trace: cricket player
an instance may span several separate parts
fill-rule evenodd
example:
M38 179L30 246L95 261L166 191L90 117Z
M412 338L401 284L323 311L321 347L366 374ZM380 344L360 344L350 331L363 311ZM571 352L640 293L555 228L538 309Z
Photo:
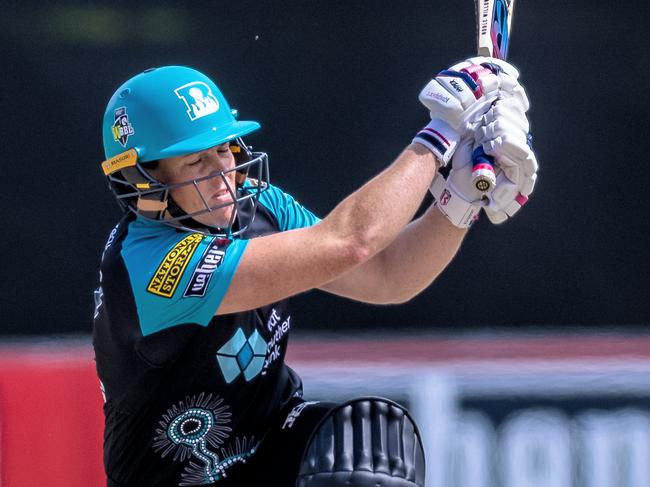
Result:
M406 302L427 287L454 257L468 229L483 208L492 222L501 223L519 210L533 189L538 164L528 142L527 97L511 64L487 58L473 58L446 69L428 83L419 96L432 119L389 166L342 201L322 220L269 180L267 154L251 151L242 138L261 127L256 121L239 121L216 84L201 72L181 65L149 69L124 82L109 100L103 121L104 173L125 215L109 235L102 256L99 286L95 292L94 350L105 403L105 466L109 487L232 486L354 486L423 487L424 457L418 428L404 407L379 397L353 398L342 404L305 401L299 376L284 363L289 332L295 327L286 299L315 288L365 303L394 304ZM471 185L473 151L484 151L496 161L497 185L485 198ZM413 217L429 191L436 201L418 219ZM334 161L352 167L355 161ZM437 171L446 165L447 178Z

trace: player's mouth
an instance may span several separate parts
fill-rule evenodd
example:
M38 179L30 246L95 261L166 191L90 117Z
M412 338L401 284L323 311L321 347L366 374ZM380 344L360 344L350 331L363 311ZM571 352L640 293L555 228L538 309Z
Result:
M232 197L229 190L226 187L214 193L211 197L211 202L218 204L223 204L228 203L232 201Z

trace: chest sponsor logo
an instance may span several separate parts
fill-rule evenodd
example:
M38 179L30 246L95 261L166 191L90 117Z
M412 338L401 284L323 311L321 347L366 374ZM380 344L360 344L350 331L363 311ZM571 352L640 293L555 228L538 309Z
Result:
M267 347L266 360L265 358L262 375L266 375L268 367L282 356L283 352L283 346L282 339L289 333L291 326L291 317L289 314L285 319L273 308L266 325L267 331L272 334Z
M261 372L265 362L265 358L267 347L267 343L256 329L248 338L241 328L238 328L234 335L217 351L216 358L226 383L230 384L238 377L243 374L247 383L254 378Z
M225 250L228 244L228 240L224 239L215 239L208 247L201 258L191 277L190 281L182 297L204 297L211 278L213 274L221 264L225 254Z
M169 298L173 296L187 266L203 237L200 233L195 233L186 237L175 245L167 254L153 276L147 288L148 292L162 297Z

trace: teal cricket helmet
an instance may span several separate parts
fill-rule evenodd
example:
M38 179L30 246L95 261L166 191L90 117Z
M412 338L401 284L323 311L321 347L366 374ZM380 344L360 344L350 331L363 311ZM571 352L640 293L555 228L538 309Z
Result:
M212 80L197 70L182 66L167 66L148 69L132 78L119 87L108 102L103 121L103 142L106 160L129 149L135 149L140 162L152 161L168 157L182 155L206 149L246 135L260 128L259 122L251 121L237 121L226 99Z
M215 83L201 72L185 66L167 66L148 69L128 80L118 88L108 102L103 120L103 143L106 160L101 165L111 189L122 207L147 219L159 221L175 227L200 231L214 235L231 236L241 234L252 222L260 195L269 185L268 158L264 152L253 152L243 142L242 137L260 128L260 123L253 121L237 121L236 115ZM228 142L235 157L235 168L195 180L169 185L155 179L148 171L158 160L205 150ZM237 209L226 228L205 228L192 217L223 208L224 204L211 207L198 188L198 181L220 177L227 183L227 173L236 171L237 188L228 188ZM206 207L188 214L178 206L170 195L176 187L194 185Z

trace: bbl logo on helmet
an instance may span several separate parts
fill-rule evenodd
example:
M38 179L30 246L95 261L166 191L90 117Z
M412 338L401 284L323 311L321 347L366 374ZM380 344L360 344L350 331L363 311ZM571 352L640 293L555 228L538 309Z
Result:
M120 107L115 110L114 115L114 122L112 129L113 136L115 141L120 143L124 147L126 147L128 137L134 135L134 129L128 118L126 111L126 107Z
M212 92L210 87L205 82L195 81L182 86L174 90L177 97L183 101L187 109L187 114L192 121L210 114L214 113L219 110L219 102Z

